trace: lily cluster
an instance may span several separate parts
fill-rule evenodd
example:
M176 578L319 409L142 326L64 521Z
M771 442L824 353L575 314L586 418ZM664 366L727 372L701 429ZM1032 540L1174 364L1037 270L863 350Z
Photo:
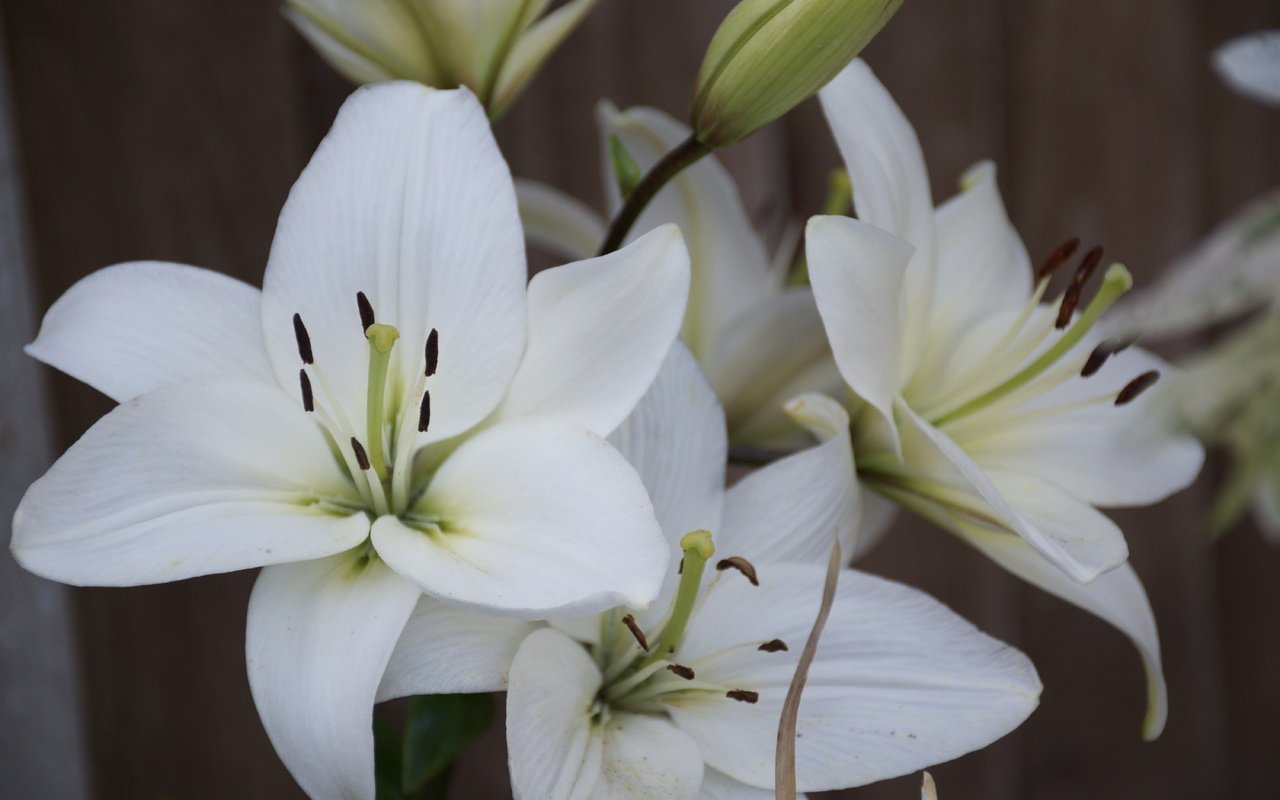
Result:
M845 566L826 580L828 552L862 553L901 507L935 522L1024 579L1115 624L1137 644L1150 678L1146 736L1159 735L1167 706L1155 623L1120 530L1098 508L1152 503L1190 483L1203 460L1199 442L1152 412L1166 363L1103 330L1098 320L1132 284L1122 265L1103 267L1100 247L1084 252L1056 298L1050 281L1077 257L1071 239L1033 269L984 161L963 176L960 194L935 209L916 133L865 63L850 63L819 94L851 179L856 216L815 216L803 234L810 284L788 277L799 235L770 257L723 166L706 157L659 190L618 251L597 257L606 221L550 187L514 182L488 124L592 2L576 0L540 20L549 3L388 1L352 22L346 4L292 0L290 16L329 59L362 83L409 76L356 90L284 204L260 290L206 270L149 261L112 266L81 281L51 308L28 352L119 402L28 491L14 517L13 554L29 571L74 585L135 586L258 567L245 643L250 686L271 743L312 798L375 798L373 704L409 695L506 692L511 783L517 798L772 798L778 732L798 670L810 676L795 716L794 782L801 792L841 789L913 772L990 744L1033 712L1042 686L1030 661L918 591ZM803 20L806 40L823 35L826 4L744 5L711 69L698 119L740 93L739 61L766 58L778 19ZM604 164L621 148L645 170L698 133L654 109L621 110L600 107ZM737 139L848 63L853 51L814 70L725 136ZM525 238L576 259L526 280ZM769 453L768 463L726 488L731 453ZM878 2L857 17L871 36L899 4ZM810 664L801 653L818 617L829 619ZM610 216L628 200L610 178Z

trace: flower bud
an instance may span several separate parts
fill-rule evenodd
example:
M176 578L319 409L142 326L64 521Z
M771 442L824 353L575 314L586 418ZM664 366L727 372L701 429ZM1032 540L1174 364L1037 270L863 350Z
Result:
M712 147L723 147L739 141L774 120L816 92L848 65L902 5L902 0L743 0L724 20L710 44L698 76L692 113L692 125L700 141Z
M397 79L413 80L440 88L469 87L487 107L491 117L498 117L522 91L540 66L600 0L572 0L544 17L549 0L286 0L285 15L333 67L351 81L362 84Z

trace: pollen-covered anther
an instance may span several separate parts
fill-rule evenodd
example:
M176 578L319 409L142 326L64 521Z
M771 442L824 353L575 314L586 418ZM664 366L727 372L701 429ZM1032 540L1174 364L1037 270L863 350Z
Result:
M431 377L436 373L438 365L439 351L439 340L438 331L433 328L427 338L425 346L424 361L425 359L425 377Z
M686 666L674 663L667 665L666 669L679 677L690 681L694 680L695 676L694 670Z
M366 295L362 292L357 292L356 298L363 331L367 334L369 328L376 323L375 315L371 304Z
M758 702L759 696L758 692L747 690L742 690L734 689L726 692L726 697L736 701L754 704Z
M367 453L364 447L356 437L351 437L350 442L352 449L357 461L359 468L366 471L372 467Z
M1036 279L1043 279L1048 277L1066 263L1079 247L1080 241L1078 237L1072 237L1055 247L1036 271Z
M310 365L314 363L314 356L310 338L307 330L301 318L300 314L296 313L293 316L293 325L299 354L303 364Z
M1114 404L1119 407L1130 403L1159 381L1160 373L1154 369L1138 376L1128 383L1117 395Z
M755 568L749 561L742 557L738 556L722 559L716 565L717 571L723 571L730 568L736 569L744 575L750 582L754 586L759 586L758 576Z
M789 649L785 642L779 639L774 639L760 645L757 649L763 652L773 653L776 652L785 652Z
M1102 341L1091 353L1080 373L1082 377L1090 377L1097 373L1110 357L1124 350L1132 344L1132 340L1124 337L1116 337Z
M418 432L427 432L429 428L431 416L431 399L430 392L426 391L423 395L420 405L418 423Z
M304 410L309 413L314 412L315 408L314 403L314 396L312 386L309 377L304 369L300 369L299 374L303 404Z
M1101 261L1105 250L1100 246L1095 246L1086 254L1067 288L1064 292L1055 326L1058 330L1065 329L1070 323L1073 315L1081 300L1083 289Z
M649 646L647 638L642 629L640 628L633 615L627 614L622 619L623 624L627 627L640 646L645 652L649 652Z

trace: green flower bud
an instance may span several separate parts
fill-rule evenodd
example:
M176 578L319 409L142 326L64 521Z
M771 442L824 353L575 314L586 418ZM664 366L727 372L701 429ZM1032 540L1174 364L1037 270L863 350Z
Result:
M550 0L286 0L285 15L339 73L359 84L399 79L413 80L440 88L469 87L487 107L491 117L498 117L522 91L540 66L600 0L572 0L543 17Z
M902 5L902 0L743 0L724 20L710 44L698 76L692 113L692 125L700 141L712 147L722 147L735 143L786 113L826 84L856 57Z

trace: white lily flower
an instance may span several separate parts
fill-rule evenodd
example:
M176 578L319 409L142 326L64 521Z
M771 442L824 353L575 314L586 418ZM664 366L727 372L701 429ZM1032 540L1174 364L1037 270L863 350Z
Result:
M958 533L1016 574L1116 624L1139 645L1151 680L1147 736L1157 735L1164 723L1164 689L1154 624L1141 586L1126 564L1127 547L1120 529L1094 508L1152 504L1192 482L1203 460L1202 447L1190 436L1171 433L1151 418L1151 394L1137 397L1167 365L1135 347L1122 351L1090 329L1102 311L1129 286L1129 275L1118 264L1107 271L1095 298L1073 313L1101 251L1090 252L1059 307L1040 304L1048 279L1035 284L1027 253L1008 219L996 186L994 167L984 162L965 175L961 194L934 210L925 165L913 128L865 63L857 61L819 94L852 178L857 219L818 216L808 223L807 246L812 284L840 371L857 401L854 431L860 479L867 486ZM1056 250L1050 261L1064 262L1070 246Z
M781 409L787 400L808 391L838 394L844 386L833 360L809 286L788 287L785 281L796 241L786 242L772 259L749 219L736 186L722 164L708 156L681 173L655 197L630 232L629 242L667 222L680 225L690 249L692 276L690 298L681 336L703 367L725 409L733 444L792 449L805 441ZM604 236L604 223L596 213L549 187L529 182L518 182L521 211L530 240L571 259L594 254ZM690 135L689 128L659 110L641 107L622 112L604 103L599 111L608 212L615 213L622 203L607 153L609 137L617 135L643 172Z
M613 439L642 474L681 567L672 569L660 600L644 611L617 610L536 630L520 644L510 668L506 733L514 796L542 800L625 798L767 799L773 796L775 746L782 705L820 602L833 532L849 547L858 519L847 416L838 403L816 394L789 403L788 412L818 436L820 443L761 469L725 492L722 484L726 445L722 411L691 355L678 345L651 391ZM844 570L798 718L797 777L801 791L819 791L854 786L914 771L986 745L1018 726L1037 705L1040 683L1026 656L984 635L923 593L852 570Z
M471 87L494 118L511 104L550 55L600 0L571 0L544 17L551 0L286 0L285 15L339 73L358 84L408 78L437 88Z
M514 190L482 109L467 90L439 91L404 81L358 90L346 104L283 208L261 291L213 272L169 264L139 263L110 267L79 282L50 309L30 353L120 401L29 490L15 515L12 548L17 560L34 573L78 585L138 585L261 566L248 613L248 677L266 729L287 767L312 798L374 797L371 709L398 638L438 619L446 627L455 616L438 602L509 617L534 619L652 601L660 588L669 556L641 479L604 437L625 418L652 382L679 330L688 283L688 258L677 230L667 226L612 256L546 271L528 283ZM421 679L398 660L381 693L390 696Z

